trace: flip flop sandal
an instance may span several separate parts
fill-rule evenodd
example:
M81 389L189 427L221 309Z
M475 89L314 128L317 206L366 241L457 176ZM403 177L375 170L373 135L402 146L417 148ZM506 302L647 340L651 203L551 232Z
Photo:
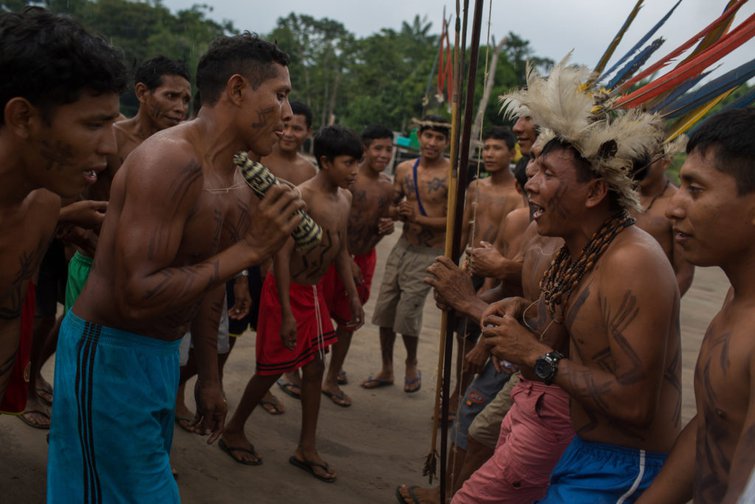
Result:
M250 449L239 447L229 447L224 440L220 439L218 443L219 448L228 455L231 459L240 464L254 466L262 465L263 461L256 452L253 447ZM243 460L235 456L234 453L244 453L252 456L257 460Z
M352 403L350 398L342 391L340 391L337 393L329 392L331 391L322 390L322 394L331 399L333 403L339 406L344 407L350 407Z
M291 397L300 400L301 398L301 386L285 381L279 380L275 383L281 388L281 390L285 393Z
M191 425L194 421L194 417L176 416L175 419L175 423L182 429L187 432L191 433L195 432Z
M314 469L318 467L322 469L327 473L329 473L330 469L328 464L322 464L314 462L304 461L297 459L294 455L289 458L289 463L307 472L316 478L327 483L334 483L336 480L336 476L324 476L316 473Z
M388 380L376 378L371 376L361 384L361 387L367 389L373 389L391 386L394 384L393 380Z
M348 380L346 372L344 370L340 370L337 376L337 380L336 380L338 385L346 385L348 384Z
M279 415L283 414L286 410L281 409L281 405L277 398L274 400L270 400L264 399L260 400L259 405L268 413L272 415Z
M51 421L50 415L44 411L36 410L29 410L21 413L17 416L22 422L29 426L33 428L44 430L50 429ZM36 423L26 416L28 414L34 414L39 415L47 419L47 423Z
M417 376L413 379L405 378L404 389L404 393L414 393L418 392L421 388L422 383L421 382L421 372L417 370Z
M419 487L415 486L407 487L411 500L411 504L421 504L421 502L414 491ZM396 487L395 494L397 501L401 504L406 504L407 502L403 496L400 492L401 486Z

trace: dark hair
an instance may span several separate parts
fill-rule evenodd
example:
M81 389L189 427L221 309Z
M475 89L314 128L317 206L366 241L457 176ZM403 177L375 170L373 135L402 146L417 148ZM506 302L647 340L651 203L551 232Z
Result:
M107 93L120 93L125 89L127 82L126 70L119 52L104 39L87 31L77 22L67 16L54 14L40 7L27 7L20 13L0 13L0 90L0 106L4 107L13 97L23 97L41 110L44 118L49 120L53 107L75 102L80 98L82 91L88 90L97 95ZM0 127L5 122L0 114Z
M516 141L515 137L509 128L501 126L493 126L486 130L483 135L483 141L491 139L503 140L507 146L510 150L514 148Z
M393 134L392 130L380 125L373 125L368 127L363 131L361 136L362 142L366 148L375 140L380 139L389 139L393 142Z
M650 167L656 159L654 159L647 151L632 160L632 167L630 173L630 178L636 182L640 182L646 178L649 172Z
M154 90L163 84L163 76L179 76L189 81L191 81L188 70L184 62L170 59L164 56L160 55L145 61L136 68L134 75L134 84L141 83L145 85L150 91Z
M311 128L312 124L313 116L311 109L307 105L302 102L298 101L290 101L290 105L292 110L293 115L302 115L305 117L305 121L307 128Z
M428 122L435 123L440 123L438 124L421 124L418 130L418 134L421 134L423 131L428 130L434 131L443 134L447 140L450 136L450 126L445 126L441 124L448 124L448 121L442 117L437 115L426 115L421 118L422 123Z
M736 182L738 195L742 196L755 191L755 143L753 136L755 129L755 108L750 107L743 109L731 110L717 114L708 119L691 134L687 146L687 154L697 151L704 156L713 148L714 165L717 170L733 176Z
M343 155L351 156L358 160L362 158L363 150L362 143L359 137L352 131L339 125L322 127L316 134L314 138L314 154L319 167L323 156L327 159L332 161L335 157Z
M289 60L288 55L272 43L259 38L256 34L246 33L234 36L222 36L215 39L198 63L196 81L202 100L202 105L212 105L217 102L229 78L235 74L242 74L249 80L253 89L258 88L264 81L275 76L277 71L274 62L287 67Z
M518 162L517 162L513 171L513 174L517 184L519 185L520 189L524 190L524 187L528 180L527 176L526 171L527 166L531 158L531 154L526 156L522 156Z

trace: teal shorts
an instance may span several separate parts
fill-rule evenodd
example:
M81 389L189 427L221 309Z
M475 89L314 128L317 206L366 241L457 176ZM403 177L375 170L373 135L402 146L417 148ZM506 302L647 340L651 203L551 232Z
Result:
M180 501L177 485L172 474L169 456L172 441L176 396L179 378L179 341L165 341L111 328L85 321L69 311L62 322L57 349L54 386L55 390L48 454L47 485L47 503L176 503Z

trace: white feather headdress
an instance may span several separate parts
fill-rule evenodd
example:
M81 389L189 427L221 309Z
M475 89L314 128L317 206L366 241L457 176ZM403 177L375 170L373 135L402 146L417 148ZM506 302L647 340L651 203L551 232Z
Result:
M529 115L540 128L538 143L544 145L553 138L557 138L571 145L589 162L594 173L605 180L610 190L617 194L619 205L628 210L639 209L639 201L634 182L631 178L631 169L633 160L651 153L662 141L663 132L660 119L657 115L640 112L636 110L628 111L609 112L599 103L602 96L593 94L586 84L590 79L591 71L585 67L568 64L570 53L553 68L549 76L544 78L528 64L526 89L517 90L501 96L502 112L507 116Z

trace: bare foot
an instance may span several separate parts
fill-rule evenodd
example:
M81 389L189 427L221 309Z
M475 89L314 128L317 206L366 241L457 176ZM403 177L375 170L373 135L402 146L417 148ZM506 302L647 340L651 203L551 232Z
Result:
M440 492L439 488L423 488L416 486L401 485L397 490L397 494L401 497L406 504L440 504Z

